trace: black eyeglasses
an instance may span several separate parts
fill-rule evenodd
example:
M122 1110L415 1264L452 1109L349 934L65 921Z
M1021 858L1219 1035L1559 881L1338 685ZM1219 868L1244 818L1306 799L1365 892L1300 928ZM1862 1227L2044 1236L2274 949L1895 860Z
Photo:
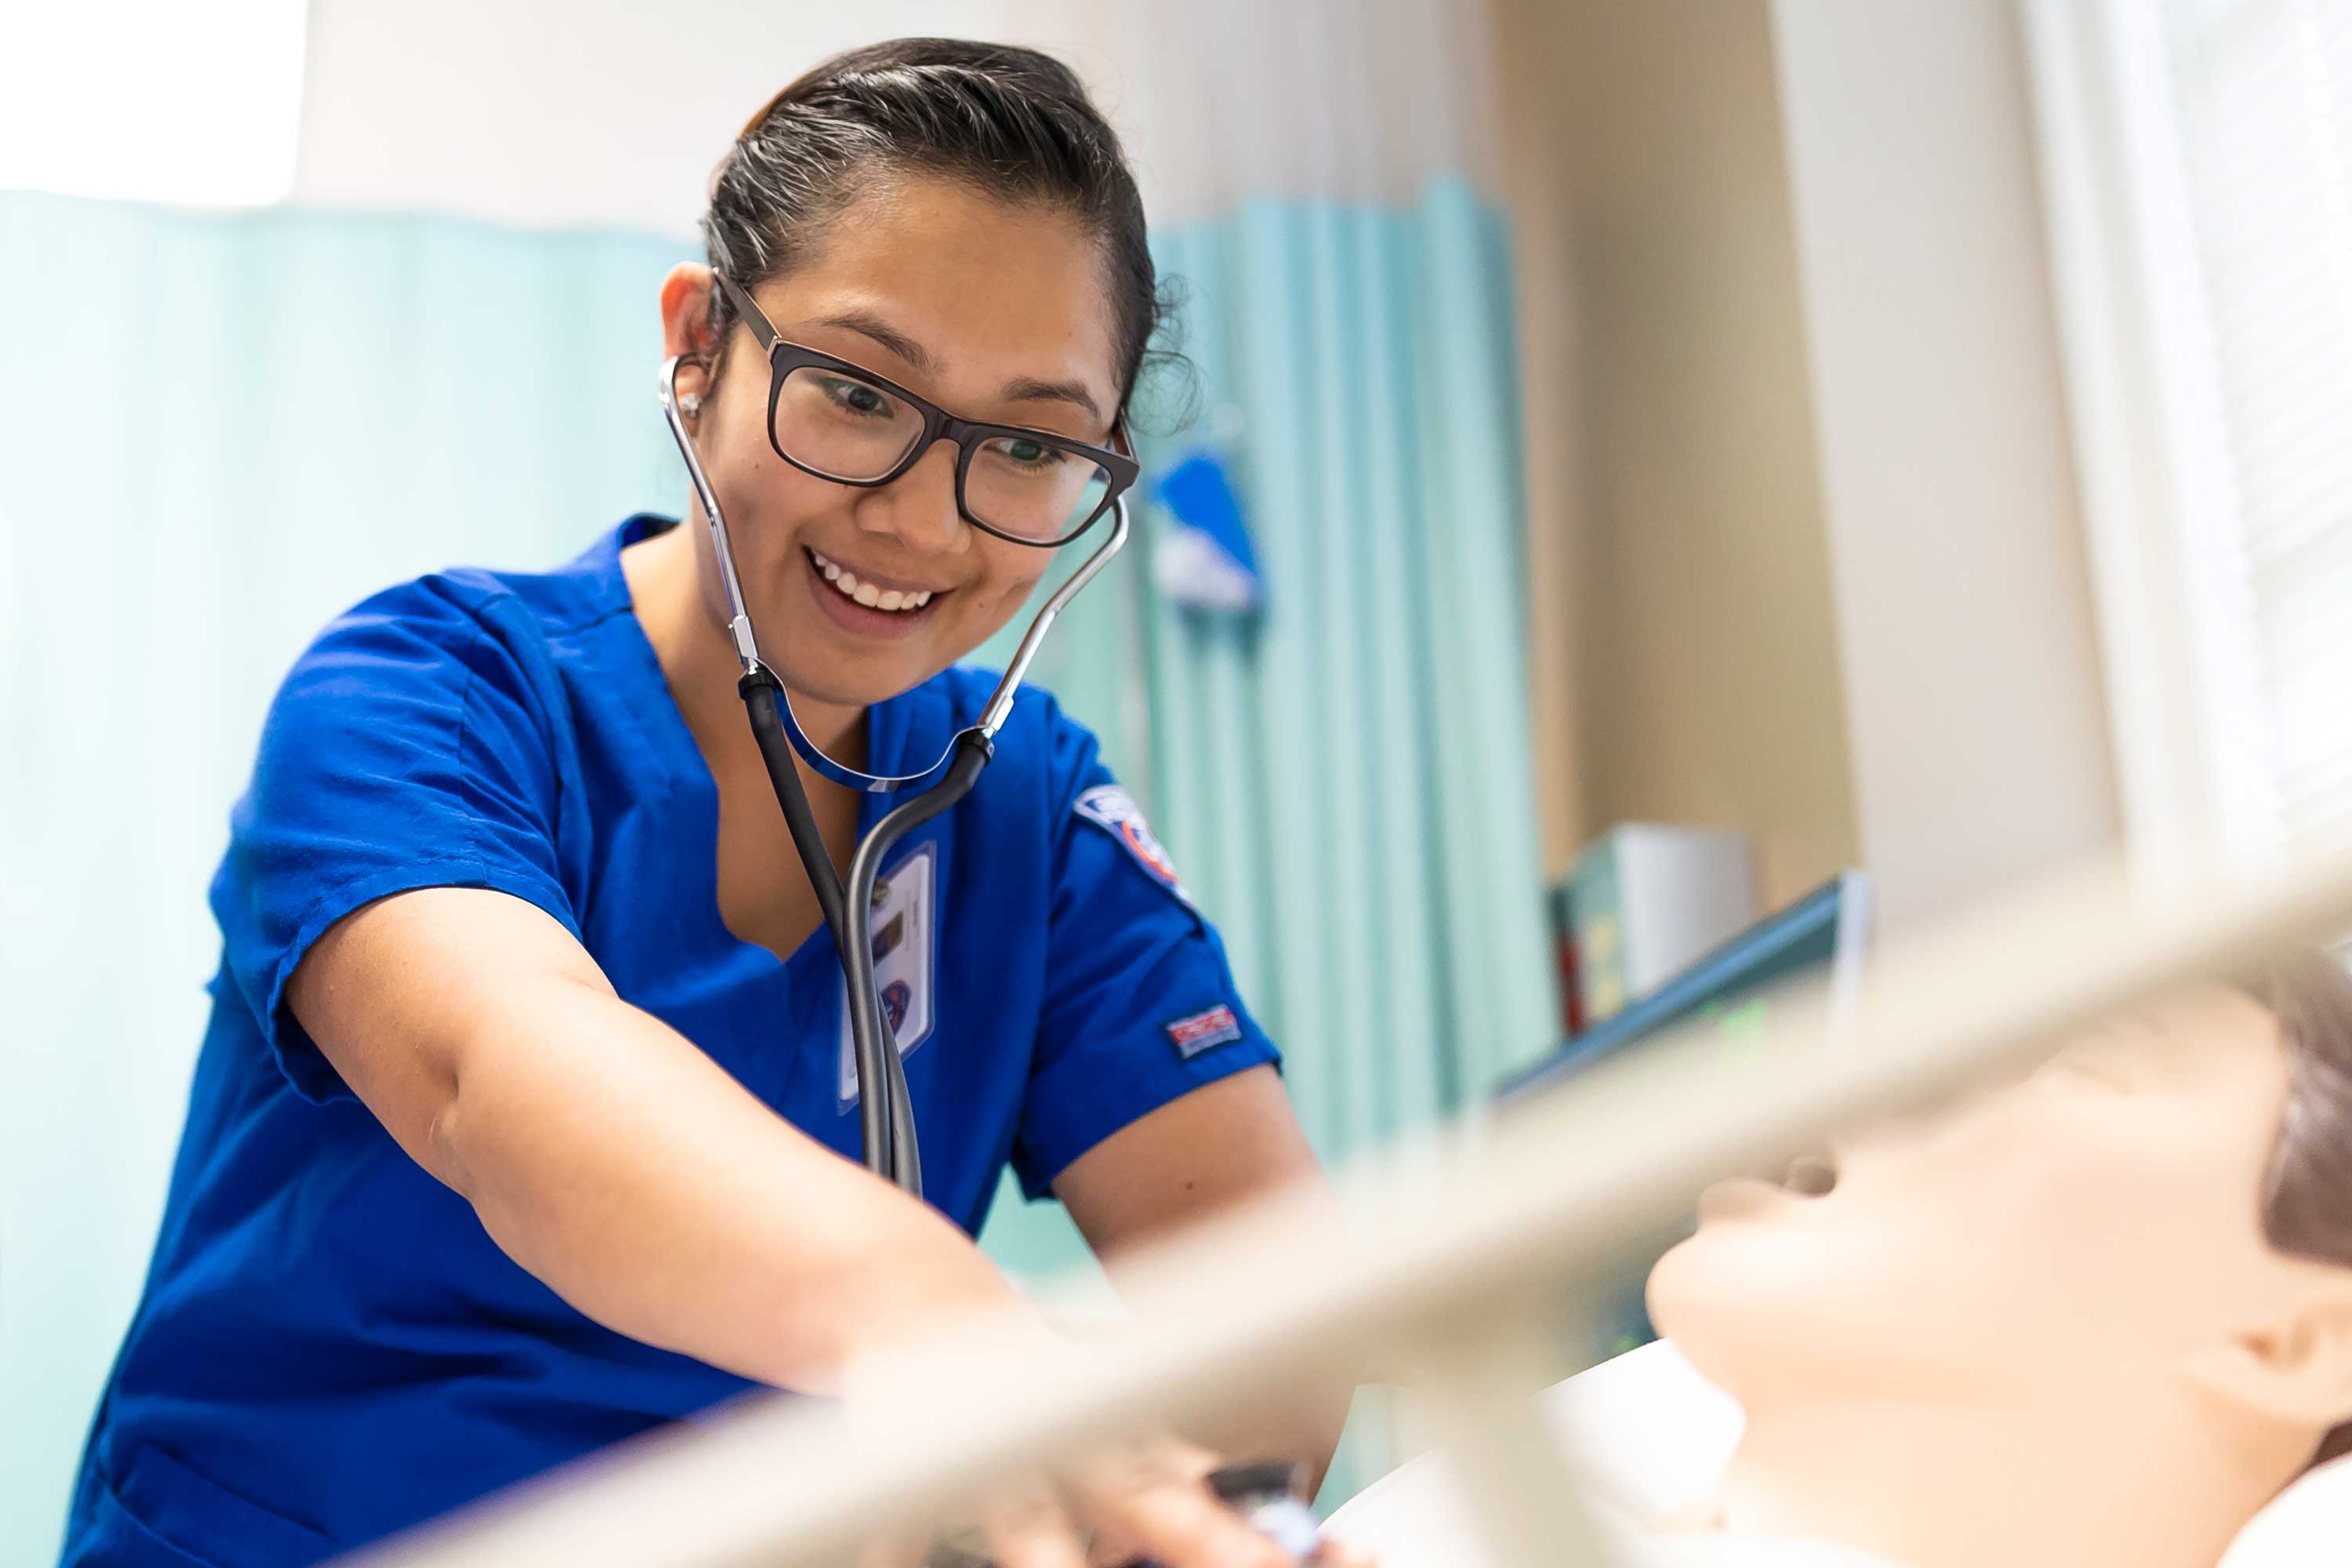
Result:
M956 443L955 493L960 514L976 528L1013 542L1049 548L1073 541L1106 513L1138 478L1139 464L1128 454L1024 426L965 421L852 362L782 339L745 289L721 272L715 274L772 367L767 419L772 447L782 459L814 477L856 487L878 488L901 477L941 437Z

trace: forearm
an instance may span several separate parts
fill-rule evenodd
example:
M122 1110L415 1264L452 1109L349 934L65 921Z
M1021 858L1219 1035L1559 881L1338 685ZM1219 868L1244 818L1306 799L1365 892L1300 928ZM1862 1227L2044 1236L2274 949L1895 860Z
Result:
M474 1026L488 1037L509 1031L503 1048L467 1048L454 1055L456 1087L432 1132L442 1176L468 1198L500 1247L581 1310L621 1332L782 1387L831 1392L845 1363L866 1348L914 1335L940 1316L1017 1308L1019 1297L964 1235L937 1213L814 1142L769 1111L706 1056L665 1025L585 984L536 989L526 1017L482 1017ZM527 1030L547 1048L512 1048L516 1030Z
M1201 1225L1281 1193L1309 1205L1322 1224L1336 1228L1345 1224L1336 1195L1318 1166L1274 1071L1261 1067L1197 1089L1124 1129L1072 1164L1055 1186L1105 1265L1115 1289L1130 1291L1160 1247ZM1188 1435L1213 1450L1231 1455L1293 1459L1317 1485L1330 1462L1352 1401L1352 1384L1342 1382L1284 1390L1279 1399L1254 1408L1239 1408Z

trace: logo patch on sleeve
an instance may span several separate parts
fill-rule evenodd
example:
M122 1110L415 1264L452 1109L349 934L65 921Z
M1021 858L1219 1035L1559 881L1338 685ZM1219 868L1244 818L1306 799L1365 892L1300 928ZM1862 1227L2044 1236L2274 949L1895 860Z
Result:
M1231 1006L1220 1005L1175 1020L1164 1026L1164 1030L1180 1057L1188 1059L1212 1047L1243 1038L1243 1029Z
M1163 847L1150 829L1143 815L1123 786L1105 784L1082 793L1076 804L1076 815L1104 829L1121 844L1146 872L1189 905L1193 901Z

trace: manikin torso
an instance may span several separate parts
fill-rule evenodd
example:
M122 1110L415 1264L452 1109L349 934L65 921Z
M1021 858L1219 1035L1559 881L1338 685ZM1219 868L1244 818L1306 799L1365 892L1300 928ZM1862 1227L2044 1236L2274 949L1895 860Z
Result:
M1747 1423L1738 1405L1699 1375L1668 1342L1659 1342L1619 1356L1542 1393L1539 1402L1562 1457L1584 1489L1584 1508L1613 1568L1917 1568L1916 1562L1864 1551L1818 1535L1743 1527L1726 1518L1725 1487ZM1444 1563L1450 1568L1482 1568L1486 1562L1474 1508L1439 1455L1412 1460L1360 1492L1330 1518L1328 1532L1397 1563ZM2238 1539L2222 1568L2314 1568L2335 1562L2346 1516L2352 1511L2352 1468L2336 1467L2284 1500L2303 1508L2268 1508ZM2083 1565L2131 1563L2130 1531L2113 1531L2074 1560ZM1995 1504L1979 1510L2021 1526L2040 1524Z
M1698 1232L1663 1258L1649 1280L1651 1315L1717 1398L1713 1427L1694 1428L1687 1397L1647 1418L1683 1425L1642 1437L1636 1404L1595 1403L1568 1443L1601 1479L1604 1522L1637 1563L1851 1563L1840 1551L1903 1568L2214 1568L2241 1530L2304 1468L2326 1430L2352 1412L2352 1268L2278 1252L2263 1232L2263 1194L2287 1109L2287 1054L2276 1018L2243 994L2214 986L2090 1031L2025 1081L1975 1097L1936 1117L1842 1142L1805 1193L1762 1182L1725 1183L1702 1199ZM1616 1454L1674 1454L1680 1492L1651 1488L1628 1503ZM1379 1517L1377 1485L1356 1520Z

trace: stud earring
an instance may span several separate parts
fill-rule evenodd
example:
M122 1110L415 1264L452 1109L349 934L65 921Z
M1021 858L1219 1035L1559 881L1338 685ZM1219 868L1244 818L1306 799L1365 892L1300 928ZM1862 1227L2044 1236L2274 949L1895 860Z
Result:
M698 415L702 401L701 394L688 393L681 395L678 400L680 412L685 417L691 418Z

